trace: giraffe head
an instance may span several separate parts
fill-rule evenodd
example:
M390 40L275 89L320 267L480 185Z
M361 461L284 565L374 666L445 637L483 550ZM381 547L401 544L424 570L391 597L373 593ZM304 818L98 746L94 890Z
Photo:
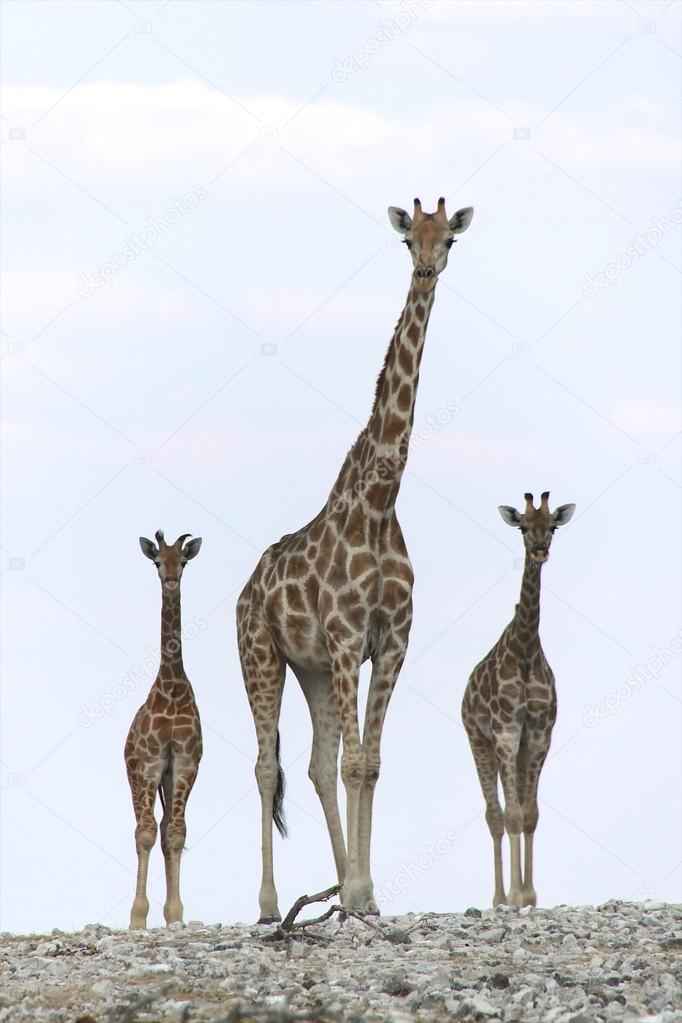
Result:
M547 561L553 535L557 527L567 523L571 518L575 510L575 504L560 505L553 513L549 509L549 492L544 492L541 496L540 506L535 508L533 502L533 494L525 493L526 508L522 514L512 506L499 506L499 512L506 523L521 530L527 555L538 565Z
M412 218L404 209L396 207L388 207L389 218L394 229L404 236L403 240L410 252L414 267L413 281L418 290L426 292L432 290L436 283L439 275L446 267L450 249L456 240L454 236L465 231L473 218L473 207L465 207L448 219L445 210L445 199L440 197L436 213L430 214L423 213L420 200L415 198Z
M144 555L155 563L161 580L163 590L169 594L179 590L180 581L185 564L199 553L202 542L202 538L195 538L184 544L184 541L192 534L183 534L171 545L166 544L163 532L159 529L155 534L156 544L143 536L139 538L140 546Z

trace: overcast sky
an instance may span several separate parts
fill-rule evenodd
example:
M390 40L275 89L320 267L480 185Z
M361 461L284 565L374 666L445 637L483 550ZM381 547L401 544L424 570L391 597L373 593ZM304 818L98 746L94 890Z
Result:
M417 575L410 650L387 717L375 814L372 873L384 913L488 906L493 890L491 842L459 708L468 675L510 619L520 586L521 537L502 522L496 508L550 488L552 504L576 502L574 521L558 533L543 575L541 638L557 679L559 716L541 783L536 885L541 905L680 897L679 294L681 212L679 180L680 4L675 1L244 3L131 0L4 2L4 13L4 103L1 130L4 181L3 402L2 929L19 931L127 924L135 881L134 821L123 761L123 739L155 675L160 611L159 579L138 548L138 535L193 533L205 542L183 577L185 660L203 718L205 754L190 804L181 884L187 919L255 921L260 870L259 800L253 775L255 736L238 664L233 618L236 596L265 546L316 515L371 405L374 382L409 285L410 261L386 217L386 207L447 197L449 211L472 204L477 212L439 284L423 362L412 450L397 508ZM293 676L287 680L281 725L290 839L274 843L280 908L335 881L320 805L307 776L311 730L304 701ZM158 845L152 858L150 924L162 923L163 869Z

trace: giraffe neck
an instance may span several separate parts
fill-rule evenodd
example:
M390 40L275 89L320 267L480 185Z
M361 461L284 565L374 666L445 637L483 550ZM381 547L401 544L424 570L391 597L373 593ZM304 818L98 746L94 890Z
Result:
M428 323L435 296L435 287L426 293L417 291L411 282L406 302L393 334L377 384L374 404L367 424L349 453L330 496L330 502L364 502L377 512L386 513L395 503L406 463L413 422L420 366Z
M167 592L162 587L161 640L160 654L161 666L164 670L162 674L174 678L184 678L184 669L182 656L181 611L180 591L179 586L172 594Z
M541 571L542 567L526 554L519 601L516 606L512 631L514 642L520 652L530 652L536 647L539 640L540 599L541 585Z

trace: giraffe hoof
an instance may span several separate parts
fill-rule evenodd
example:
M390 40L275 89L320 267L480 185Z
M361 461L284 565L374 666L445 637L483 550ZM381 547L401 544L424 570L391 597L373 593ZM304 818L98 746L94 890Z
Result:
M136 930L146 930L147 926L146 919L144 918L136 918L131 920L129 927L129 930L133 931Z
M274 915L265 916L261 916L258 921L258 925L270 925L276 923L280 923L282 919L280 914L278 913Z
M537 904L537 899L536 892L532 889L524 889L522 892L522 907L535 907Z

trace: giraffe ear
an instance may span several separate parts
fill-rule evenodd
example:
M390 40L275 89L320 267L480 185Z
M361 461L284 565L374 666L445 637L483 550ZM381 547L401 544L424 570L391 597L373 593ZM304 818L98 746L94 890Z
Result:
M570 503L561 506L556 509L552 516L552 524L555 526L563 525L570 521L574 513L576 506L574 503Z
M521 515L513 506L499 506L498 509L503 520L509 525L517 528L521 522Z
M409 232L412 226L412 219L406 211L400 208L392 206L388 208L388 214L390 222L393 227L398 233L405 234Z
M202 538L194 538L187 543L183 549L182 553L184 558L188 561L194 558L199 552L202 542Z
M472 220L474 211L473 207L467 207L459 210L450 219L448 223L451 230L454 234L463 233L468 228Z
M159 551L157 546L150 540L144 537L139 537L139 541L142 552L148 558L154 561L158 555Z

